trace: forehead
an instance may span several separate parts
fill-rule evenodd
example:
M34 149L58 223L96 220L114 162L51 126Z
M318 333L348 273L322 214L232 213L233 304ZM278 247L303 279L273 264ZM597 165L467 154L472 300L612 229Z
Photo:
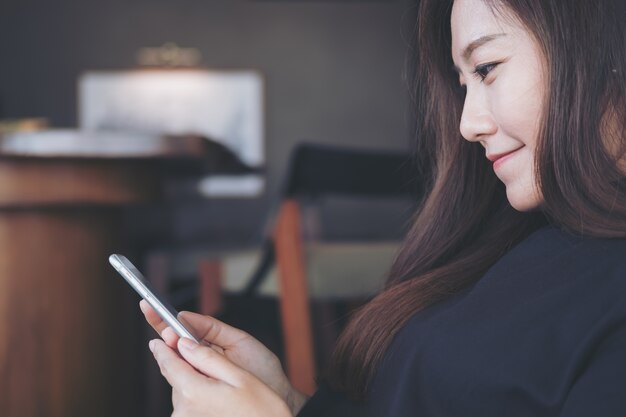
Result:
M513 19L503 16L493 9L483 0L454 0L451 16L452 48L453 57L461 59L462 53L462 49L475 40L482 37L497 34L504 34L514 36L520 30L520 26L515 23ZM507 39L503 37L502 40Z

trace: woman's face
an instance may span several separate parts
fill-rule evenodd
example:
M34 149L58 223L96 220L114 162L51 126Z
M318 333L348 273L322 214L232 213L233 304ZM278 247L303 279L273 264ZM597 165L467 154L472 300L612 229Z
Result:
M525 211L536 209L542 204L543 198L536 184L534 157L545 91L543 59L530 33L513 19L496 16L483 0L454 0L451 19L452 45L452 57L458 72L460 84L466 87L466 96L460 126L461 133L466 140L479 143L486 149L486 157L493 161L494 172L505 185L508 200L516 210Z

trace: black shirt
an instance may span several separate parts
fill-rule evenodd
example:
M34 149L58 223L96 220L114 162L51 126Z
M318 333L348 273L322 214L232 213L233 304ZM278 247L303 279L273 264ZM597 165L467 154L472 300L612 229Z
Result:
M506 254L476 284L460 293L413 316L394 339L372 381L366 401L356 403L322 385L301 411L297 417L357 416L480 417L596 417L626 417L626 239L584 239L548 226L537 231Z

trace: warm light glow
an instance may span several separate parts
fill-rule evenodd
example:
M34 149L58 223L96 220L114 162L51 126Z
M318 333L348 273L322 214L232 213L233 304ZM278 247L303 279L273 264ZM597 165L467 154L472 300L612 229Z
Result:
M182 48L174 43L167 43L159 47L149 47L143 48L138 52L137 57L138 64L142 66L171 67L190 67L197 66L201 60L201 55L198 49L194 48Z

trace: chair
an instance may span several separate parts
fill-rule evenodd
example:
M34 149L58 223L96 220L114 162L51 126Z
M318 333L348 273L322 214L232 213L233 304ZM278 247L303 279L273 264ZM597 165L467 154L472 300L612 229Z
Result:
M385 273L395 255L397 243L410 212L408 208L419 194L419 183L412 177L407 153L367 151L304 143L297 147L292 155L276 214L272 219L271 232L264 243L262 254L243 253L214 260L204 270L222 273L220 278L208 273L202 279L204 288L215 288L218 281L226 291L239 291L247 297L257 293L279 294L279 300L287 373L293 385L303 392L312 393L315 389L316 366L310 298L364 300L374 294L382 287ZM383 200L396 200L402 208L394 213L397 218L392 242L367 240L361 235L360 241L338 242L336 236L329 242L322 242L321 224L319 211L310 208L323 204L324 200L332 197L351 198L367 198L370 204L378 204ZM254 262L258 263L244 288L241 279L246 268L251 269ZM210 296L210 290L202 293ZM329 339L336 338L337 331ZM336 218L335 223L344 221Z
M182 286L170 295L175 306L185 305L192 297L197 297L200 313L217 315L223 305L222 294L238 294L245 300L251 300L258 295L278 297L283 343L284 360L288 376L293 385L302 392L311 393L315 390L316 356L328 356L330 350L314 349L314 336L325 340L327 347L334 342L340 330L329 325L342 321L333 315L330 304L317 300L346 300L349 308L364 301L382 288L386 271L391 264L411 212L412 205L420 193L420 183L413 177L408 154L403 152L358 150L341 147L303 143L292 152L280 197L269 220L267 236L260 250L189 254L176 262L198 270L199 286ZM378 219L370 224L369 233L360 233L356 240L345 241L346 230L334 234L324 227L325 220L343 227L347 223L344 215L324 219L324 206L333 198L340 198L338 206L351 208L346 199L361 199L360 204L354 205L363 213L365 207L377 206L385 212L386 223ZM172 259L154 255L148 262L148 275L164 292L171 288L166 271L172 269ZM315 332L310 314L313 306L317 317L326 317L324 328ZM388 229L394 229L394 233L387 233ZM351 221L358 216L349 216Z

